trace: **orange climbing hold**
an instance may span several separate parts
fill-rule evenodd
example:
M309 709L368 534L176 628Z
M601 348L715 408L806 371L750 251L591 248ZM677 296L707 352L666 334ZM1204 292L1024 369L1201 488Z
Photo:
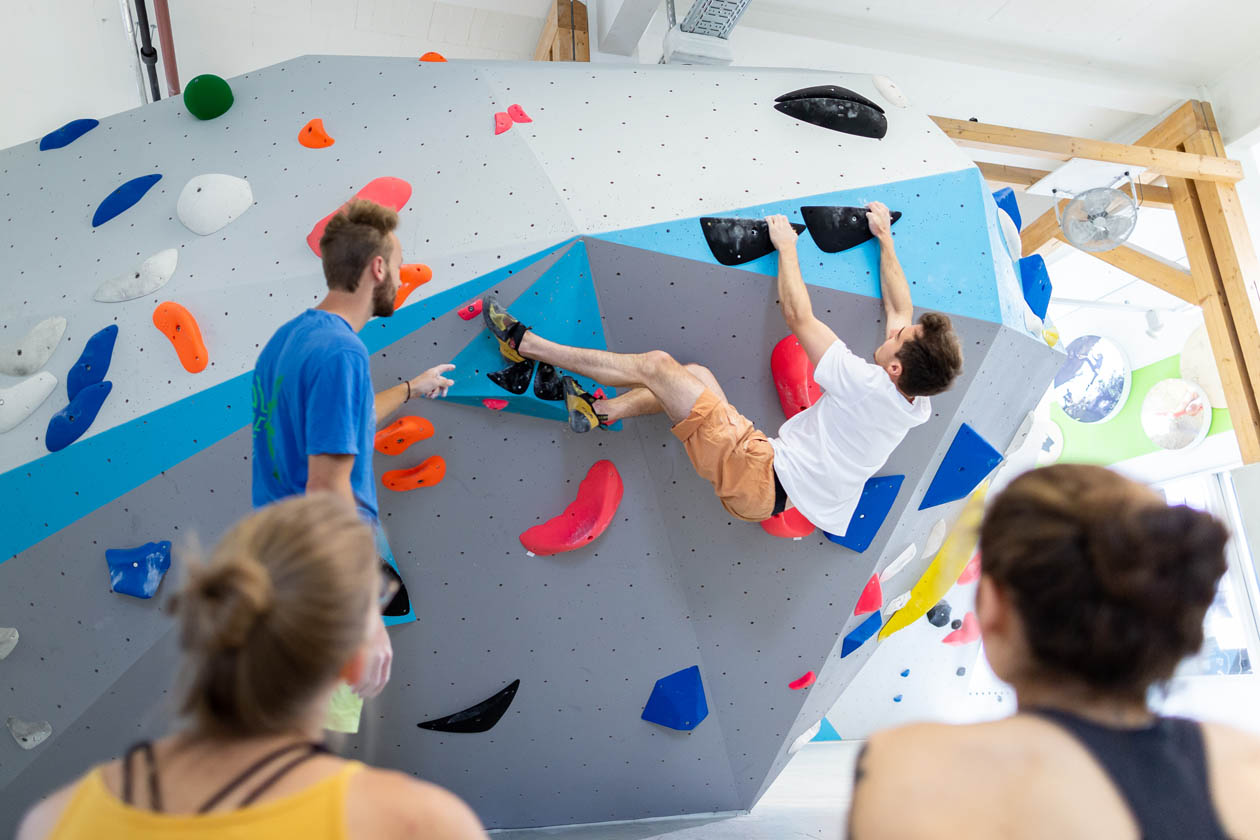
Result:
M422 487L430 487L439 483L443 480L446 470L445 460L439 456L432 456L417 466L409 469L388 471L382 475L382 482L385 487L396 492L403 492L412 490Z
M622 499L624 489L622 480L615 466L611 461L604 459L594 463L579 485L576 498L558 516L527 530L519 536L522 545L533 554L547 556L574 550L592 542L604 532L613 518Z
M434 51L429 51L420 56L420 62L437 62L444 63L448 60L441 54Z
M809 535L814 531L814 527L797 508L793 507L760 523L763 530L774 536L784 538L800 538Z
M410 294L421 285L430 281L433 275L431 268L423 264L405 264L401 267L400 276L401 283L395 301L395 309L401 308Z
M807 688L813 685L817 679L815 673L811 670L799 678L789 683L789 688L793 690L799 690Z
M942 639L942 643L959 646L969 644L976 641L980 638L980 630L977 618L972 612L967 612L961 622L961 626Z
M153 314L153 323L172 343L183 367L190 373L199 373L208 365L208 354L197 321L186 308L174 302L168 301L158 305Z
M510 117L505 112L496 112L494 116L495 122L495 134L498 135L507 131L512 127L513 123Z
M981 573L981 560L979 552L976 552L964 568L957 581L957 584L962 585L968 584L978 579Z
M434 425L425 418L417 416L404 416L377 432L374 442L376 451L389 455L398 455L415 443L432 437L435 433Z
M334 144L335 140L326 132L321 118L313 118L301 130L298 137L299 143L305 147L316 149L326 148Z
M505 409L509 404L507 400L494 398L486 398L482 400L483 405L489 409L497 411Z

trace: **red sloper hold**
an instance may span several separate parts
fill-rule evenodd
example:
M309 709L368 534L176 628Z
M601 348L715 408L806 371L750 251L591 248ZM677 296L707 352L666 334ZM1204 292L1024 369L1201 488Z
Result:
M495 122L495 134L498 135L504 133L512 127L512 121L508 114L501 112L496 112L494 116Z
M784 414L787 420L812 405L821 397L822 391L815 381L813 368L804 349L794 335L788 335L774 347L771 357L772 375Z
M518 123L531 123L532 119L525 113L519 104L513 104L507 108L507 113L513 122Z
M793 690L799 690L807 688L811 686L815 683L816 679L815 673L811 670L796 680L789 683L789 688Z
M356 193L353 199L367 199L399 212L406 204L412 195L412 187L407 181L393 177L381 177L373 180ZM328 223L345 205L345 203L316 223L307 237L307 244L317 256L322 256L319 246L319 242Z
M807 536L814 531L814 527L797 508L793 507L760 523L763 530L774 536L784 538L797 538Z
M953 645L964 645L977 641L980 637L980 628L974 613L968 611L962 620L961 626L942 639L942 643Z
M976 580L980 576L981 570L981 560L979 552L976 552L964 568L957 581L957 584L962 585L968 584Z
M869 580L860 596L854 609L854 616L875 612L881 609L883 604L882 590L878 574L874 574Z
M615 514L623 495L623 482L614 464L606 459L595 462L579 485L576 499L560 514L547 522L534 526L520 535L520 541L525 548L536 555L546 556L574 550L590 543L604 532Z
M486 398L482 400L483 405L489 409L498 411L506 408L509 404L507 400L494 398Z
M478 299L465 305L460 307L457 311L461 319L468 321L476 318L481 315L483 305L482 301L479 297Z

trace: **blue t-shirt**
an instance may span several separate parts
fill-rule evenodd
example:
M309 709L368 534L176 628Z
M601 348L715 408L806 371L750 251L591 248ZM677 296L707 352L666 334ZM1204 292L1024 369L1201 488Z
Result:
M350 484L362 516L376 523L378 510L372 459L375 431L375 411L367 348L342 316L311 308L282 326L264 347L254 370L252 390L253 414L253 463L252 500L255 508L305 491L308 475L308 456L319 454L355 454Z

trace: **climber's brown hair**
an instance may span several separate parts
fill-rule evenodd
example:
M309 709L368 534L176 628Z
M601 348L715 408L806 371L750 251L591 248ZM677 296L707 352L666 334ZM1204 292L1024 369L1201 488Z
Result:
M961 345L948 316L939 313L931 312L923 315L919 322L923 329L919 336L903 343L896 355L903 368L897 382L898 389L908 396L929 396L941 393L948 389L962 370L963 360Z
M243 736L283 732L300 723L318 693L330 686L363 642L380 583L373 533L346 501L330 492L285 499L262 509L236 524L220 541L206 561L195 558L189 562L186 582L172 604L180 620L186 686L181 711L192 716L202 731Z
M1022 623L1036 668L1049 679L1073 679L1103 694L1141 701L1150 685L1170 678L1179 660L1202 647L1204 617L1226 567L1224 548L1229 536L1225 526L1211 516L1184 506L1170 506L1151 489L1101 467L1085 465L1056 465L1028 472L1014 480L991 504L982 523L980 541L983 573L1010 596Z
M398 214L393 210L368 200L355 199L351 201L329 221L320 239L323 268L328 288L352 293L356 291L363 271L375 257L380 256L388 262L393 250L391 235L398 223Z

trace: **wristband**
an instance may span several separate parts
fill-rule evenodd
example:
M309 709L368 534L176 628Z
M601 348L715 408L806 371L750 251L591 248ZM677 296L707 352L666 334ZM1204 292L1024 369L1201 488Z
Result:
M411 400L412 392L411 386L409 380L404 380L405 384L407 388L407 394L404 399L404 403L409 402L410 398Z

